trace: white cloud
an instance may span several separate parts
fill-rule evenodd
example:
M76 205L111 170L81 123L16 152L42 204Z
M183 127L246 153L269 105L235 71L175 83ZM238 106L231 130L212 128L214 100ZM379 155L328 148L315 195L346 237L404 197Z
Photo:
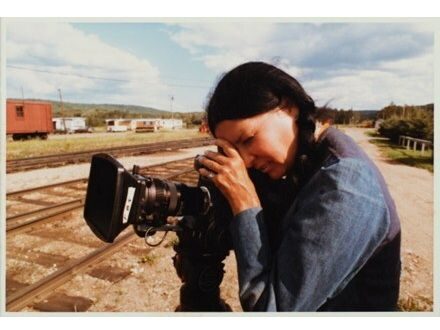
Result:
M182 47L190 51L193 55L204 63L212 71L220 73L233 67L245 61L259 59L266 59L262 55L267 46L266 41L273 35L275 26L268 24L254 24L234 22L226 23L198 23L178 24L180 31L170 34L172 39Z
M159 70L146 60L138 58L127 51L108 45L95 35L87 34L66 23L44 23L16 22L7 24L7 91L8 97L14 97L21 96L21 86L25 93L25 97L57 99L57 89L61 88L64 94L72 98L66 101L105 102L135 104L154 106L168 94L168 88L161 82ZM93 79L93 77L109 79ZM48 71L53 73L46 73L40 71ZM20 67L21 69L11 67Z
M418 104L433 102L433 38L432 27L421 24L356 24L328 24L270 23L260 22L215 24L210 22L194 24L178 24L181 30L171 35L173 40L196 55L198 60L214 72L222 73L243 62L259 60L273 62L302 82L311 95L316 98L319 105L333 99L332 105L339 108L378 109L393 101L397 103Z
M226 22L218 23L212 22L210 23L197 23L177 24L181 30L172 34L172 38L182 46L195 52L200 50L196 47L205 46L220 48L240 48L243 44L261 47L261 41L272 35L274 26L269 24L252 24L241 22Z
M431 53L411 59L405 59L389 63L385 62L380 64L378 69L370 70L345 70L331 74L329 78L322 80L317 79L304 82L304 86L316 100L319 105L331 101L330 106L334 106L339 108L370 109L379 109L392 102L399 104L425 104L433 102L433 57Z
M433 39L432 26L420 24L320 24L249 22L230 22L168 24L170 38L179 46L187 50L195 61L206 67L215 77L243 62L259 60L274 63L298 79L319 105L334 99L331 105L340 108L351 107L365 109L381 108L391 102L413 104L433 102ZM53 23L7 22L7 97L21 97L21 87L26 97L58 99L57 89L61 88L67 101L119 103L145 105L165 109L169 109L169 95L175 95L174 110L190 109L178 104L182 100L197 104L202 92L189 89L180 94L163 81L158 68L154 67L147 59L136 56L128 49L119 49L104 42L96 35L88 34L66 23ZM23 68L62 73L57 74L23 70ZM85 76L107 78L107 80L85 78ZM22 69L10 67L19 65Z

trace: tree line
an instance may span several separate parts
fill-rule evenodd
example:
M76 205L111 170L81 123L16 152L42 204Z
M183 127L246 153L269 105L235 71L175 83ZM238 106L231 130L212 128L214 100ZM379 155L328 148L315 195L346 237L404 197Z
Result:
M399 136L403 135L426 140L433 141L434 133L434 105L430 104L418 106L410 105L399 106L392 103L391 104L382 109L378 114L378 120L382 120L378 129L379 134L389 138L393 142L398 143Z
M378 111L376 110L364 110L362 111L350 109L348 110L332 108L326 105L327 106L318 107L316 117L317 120L323 122L331 122L332 124L347 125L363 125L365 126L372 125L376 119Z
M400 135L404 135L427 140L433 141L434 129L434 104L420 105L397 105L392 102L387 106L378 111L358 111L352 110L336 109L326 106L318 108L317 113L317 120L324 122L328 121L334 124L353 125L367 127L378 127L378 133L388 138L397 143Z

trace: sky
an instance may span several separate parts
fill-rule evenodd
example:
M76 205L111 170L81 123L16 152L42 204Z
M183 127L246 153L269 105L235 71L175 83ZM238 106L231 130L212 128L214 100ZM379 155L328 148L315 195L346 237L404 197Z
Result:
M298 79L318 105L329 104L333 109L378 110L391 103L412 105L432 103L434 99L434 28L427 23L315 23L221 20L199 20L194 21L158 22L98 22L92 23L51 21L9 20L6 24L6 95L11 98L33 98L59 100L61 94L64 102L125 104L138 105L179 112L202 111L209 95L221 75L243 62L252 61L263 61L274 64Z

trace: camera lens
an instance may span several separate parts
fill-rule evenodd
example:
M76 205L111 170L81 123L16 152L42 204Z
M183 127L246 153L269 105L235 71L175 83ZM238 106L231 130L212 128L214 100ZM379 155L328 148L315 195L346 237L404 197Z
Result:
M205 187L191 187L184 184L148 177L146 181L145 202L144 207L146 214L156 214L164 216L202 215L207 213L211 205L211 200L209 192Z

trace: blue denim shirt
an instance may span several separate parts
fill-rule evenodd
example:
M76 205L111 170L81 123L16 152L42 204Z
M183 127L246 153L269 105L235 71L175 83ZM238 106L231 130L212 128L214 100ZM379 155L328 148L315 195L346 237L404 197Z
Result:
M339 294L380 247L400 229L395 208L382 178L373 164L351 139L338 131L331 129L327 135L330 142L333 156L331 162L324 163L299 192L281 222L282 236L278 249L274 252L270 249L267 227L261 208L253 208L243 211L234 218L230 226L238 268L240 302L245 311L316 311L328 301Z

